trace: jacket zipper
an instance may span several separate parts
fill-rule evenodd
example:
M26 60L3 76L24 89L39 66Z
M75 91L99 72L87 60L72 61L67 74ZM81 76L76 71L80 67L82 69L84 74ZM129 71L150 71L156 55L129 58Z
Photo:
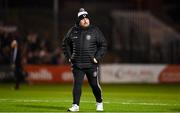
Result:
M83 41L83 32L81 30L80 39L80 63L82 63L82 53Z

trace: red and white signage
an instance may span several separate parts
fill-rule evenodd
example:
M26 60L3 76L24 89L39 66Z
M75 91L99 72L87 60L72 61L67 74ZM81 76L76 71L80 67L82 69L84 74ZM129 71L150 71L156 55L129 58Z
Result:
M178 65L138 65L126 64L122 65L116 64L109 64L105 65L101 65L100 71L101 73L100 77L100 81L103 83L180 83L180 66ZM72 83L73 81L73 76L72 74L71 67L66 65L62 66L50 65L28 65L24 66L24 68L28 74L28 82L33 83ZM85 77L85 82L87 82L87 80Z
M69 66L64 66L48 65L28 65L24 66L24 68L27 72L29 76L28 77L28 82L35 83L43 83L41 82L48 83L65 83L72 82L73 80L72 72L71 71L71 67Z
M178 65L140 65L134 64L136 65L130 64L125 65L113 64L115 65L110 64L107 65L102 65L101 68L101 82L104 83L178 83L176 82L180 83L180 66Z
M180 83L180 66L176 65L169 65L164 69L163 69L159 76L159 82L162 83Z

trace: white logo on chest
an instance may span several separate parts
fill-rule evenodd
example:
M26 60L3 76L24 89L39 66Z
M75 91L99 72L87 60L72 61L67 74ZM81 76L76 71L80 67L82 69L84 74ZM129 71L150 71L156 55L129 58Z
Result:
M75 36L72 38L76 39L79 37Z
M86 35L86 39L89 40L91 39L91 36L90 35Z

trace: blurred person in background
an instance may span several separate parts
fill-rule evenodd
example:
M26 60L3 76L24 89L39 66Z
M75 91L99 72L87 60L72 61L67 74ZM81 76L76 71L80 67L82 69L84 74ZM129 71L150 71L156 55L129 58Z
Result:
M81 7L78 13L78 18L75 25L70 29L64 38L63 43L63 50L66 57L72 65L72 69L74 79L73 90L73 102L72 107L68 109L69 112L78 111L79 111L79 107L81 94L81 90L84 77L86 74L89 83L92 89L94 95L96 99L96 110L99 111L103 111L103 104L101 88L99 84L98 76L99 72L98 69L98 65L100 61L104 55L107 47L107 44L103 34L102 33L96 26L90 24L90 19L87 11L86 11L82 8Z
M24 73L22 65L22 60L21 53L22 55L21 46L22 44L20 43L19 34L16 26L1 26L0 29L0 63L4 65L11 65L12 70L14 74L15 80L15 84L14 88L15 90L19 89L20 83L20 82L24 80L24 78L23 73Z
M0 55L1 53L0 57L1 55L0 59L1 58L0 62L1 64L5 64L6 65L10 63L10 55L11 51L10 53L11 49L10 45L11 41L11 38L8 32L3 28L2 27L0 34Z
M40 41L38 33L34 32L29 32L27 36L26 46L27 58L27 63L30 64L39 64L40 60L39 58L40 48L41 50L40 45Z
M64 64L64 59L62 51L60 47L59 47L55 49L52 54L52 59L51 60L52 64L56 64L54 65L60 64Z
M39 33L35 32L32 32L32 31L28 33L26 41L26 47L25 45L26 50L27 54L26 52L27 56L25 57L27 57L26 62L29 64L51 64L52 62L52 57L53 55L51 54L53 50L52 48L52 44L50 39L46 37L43 36L43 38Z
M11 64L14 72L15 80L15 84L14 89L17 90L20 88L20 83L25 80L25 73L23 69L22 62L23 59L22 58L23 51L22 50L22 43L19 38L18 33L17 35L16 33L11 36L12 37L11 42L11 46L10 44L11 48Z

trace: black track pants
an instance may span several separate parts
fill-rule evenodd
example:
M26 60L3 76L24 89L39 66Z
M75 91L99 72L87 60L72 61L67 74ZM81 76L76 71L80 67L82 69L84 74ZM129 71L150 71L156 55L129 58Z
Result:
M99 74L98 69L99 68L95 67L82 69L75 67L73 67L74 85L73 83L73 104L75 104L79 105L82 89L83 79L84 81L84 77L86 74L89 83L92 89L94 95L96 99L96 102L102 102L101 89L100 84L99 86L98 75L99 77L98 72Z

